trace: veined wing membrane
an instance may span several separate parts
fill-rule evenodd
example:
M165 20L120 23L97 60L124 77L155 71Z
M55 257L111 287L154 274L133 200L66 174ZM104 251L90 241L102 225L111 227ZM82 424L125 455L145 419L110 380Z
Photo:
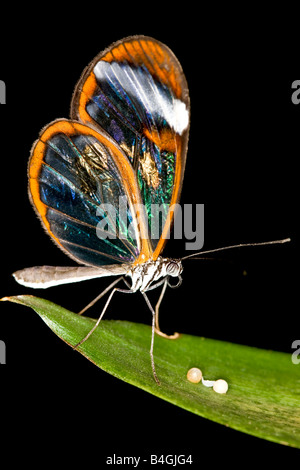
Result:
M34 146L29 166L30 197L45 228L55 241L68 255L79 263L94 266L128 263L133 263L138 257L142 249L141 229L133 205L140 203L135 175L125 156L110 138L80 123L59 119L43 130L39 139ZM119 212L120 197L123 202L123 214Z
M169 214L169 208L179 200L185 165L189 123L189 98L187 84L179 62L174 55L166 46L155 40L144 36L135 36L116 43L93 60L82 76L74 92L71 110L72 117L92 126L101 126L120 146L135 170L143 203L146 209L154 259L161 253L174 213Z

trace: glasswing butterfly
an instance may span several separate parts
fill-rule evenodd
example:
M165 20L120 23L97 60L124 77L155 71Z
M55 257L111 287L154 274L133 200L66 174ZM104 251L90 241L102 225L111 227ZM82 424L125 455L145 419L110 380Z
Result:
M161 334L158 324L158 310L170 277L177 277L181 283L182 260L162 258L161 254L174 218L174 207L179 201L185 166L189 128L190 104L187 82L177 59L169 48L157 40L144 36L132 36L116 42L97 56L84 71L75 88L71 104L70 120L60 119L49 124L41 132L31 151L28 169L29 183L29 197L46 231L63 251L82 266L72 267L45 266L28 268L15 272L14 277L19 283L29 287L42 288L106 276L119 276L95 301L111 290L109 297L95 326L77 346L87 339L98 325L115 291L128 292L141 291L152 313L152 333L150 353L154 379L159 383L155 370L153 355L154 330ZM155 309L151 305L145 292L163 285L162 291ZM160 218L153 217L152 208L158 205L162 209ZM126 283L127 289L115 287L121 279ZM124 276L131 278L131 284L127 282Z

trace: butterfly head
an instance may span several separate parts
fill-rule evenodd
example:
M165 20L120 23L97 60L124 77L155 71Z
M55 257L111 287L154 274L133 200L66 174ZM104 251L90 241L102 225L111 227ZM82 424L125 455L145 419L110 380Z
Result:
M127 274L131 277L132 283L131 290L135 291L140 290L143 292L153 288L154 285L157 281L165 279L167 280L170 276L173 277L178 277L181 283L181 279L180 275L183 269L182 267L181 260L166 258L158 257L156 261L150 259L143 263L133 266Z

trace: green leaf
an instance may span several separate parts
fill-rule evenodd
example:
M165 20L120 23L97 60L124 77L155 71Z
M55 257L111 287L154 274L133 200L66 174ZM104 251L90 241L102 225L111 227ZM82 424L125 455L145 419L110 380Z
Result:
M169 340L156 335L154 351L156 369L162 386L157 386L152 374L149 353L151 334L151 326L123 321L106 321L102 322L89 339L78 348L79 352L105 371L154 395L201 416L243 432L279 443L300 448L300 365L294 365L289 354L258 349L230 343L186 335L181 335L177 340ZM36 311L45 322L59 337L72 346L79 342L89 331L95 323L94 319L80 316L50 302L33 296L16 296L3 299L29 306ZM214 392L212 388L206 388L201 383L193 384L187 381L186 374L191 367L199 367L202 371L205 379L215 380L219 378L225 379L230 386L226 395L221 395Z

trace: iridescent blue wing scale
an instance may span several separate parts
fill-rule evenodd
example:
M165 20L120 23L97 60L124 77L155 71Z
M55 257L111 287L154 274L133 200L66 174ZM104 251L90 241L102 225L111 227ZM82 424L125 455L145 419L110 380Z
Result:
M74 92L71 108L71 117L95 128L100 127L114 139L127 157L135 171L143 203L146 208L153 252L152 256L155 260L162 250L173 218L173 211L169 208L179 200L185 165L189 123L189 98L187 84L179 62L174 55L166 46L155 40L144 36L135 36L116 43L95 58L84 72ZM153 217L153 204L160 206L161 217Z
M141 230L136 219L134 204L140 204L139 192L134 172L126 157L110 138L80 123L63 120L57 120L46 127L33 147L29 167L29 193L34 206L45 228L62 250L78 262L90 266L99 266L117 264L131 264L137 259L142 249L148 250L142 245L146 242L141 239ZM125 216L119 214L120 198L122 198L125 209Z

